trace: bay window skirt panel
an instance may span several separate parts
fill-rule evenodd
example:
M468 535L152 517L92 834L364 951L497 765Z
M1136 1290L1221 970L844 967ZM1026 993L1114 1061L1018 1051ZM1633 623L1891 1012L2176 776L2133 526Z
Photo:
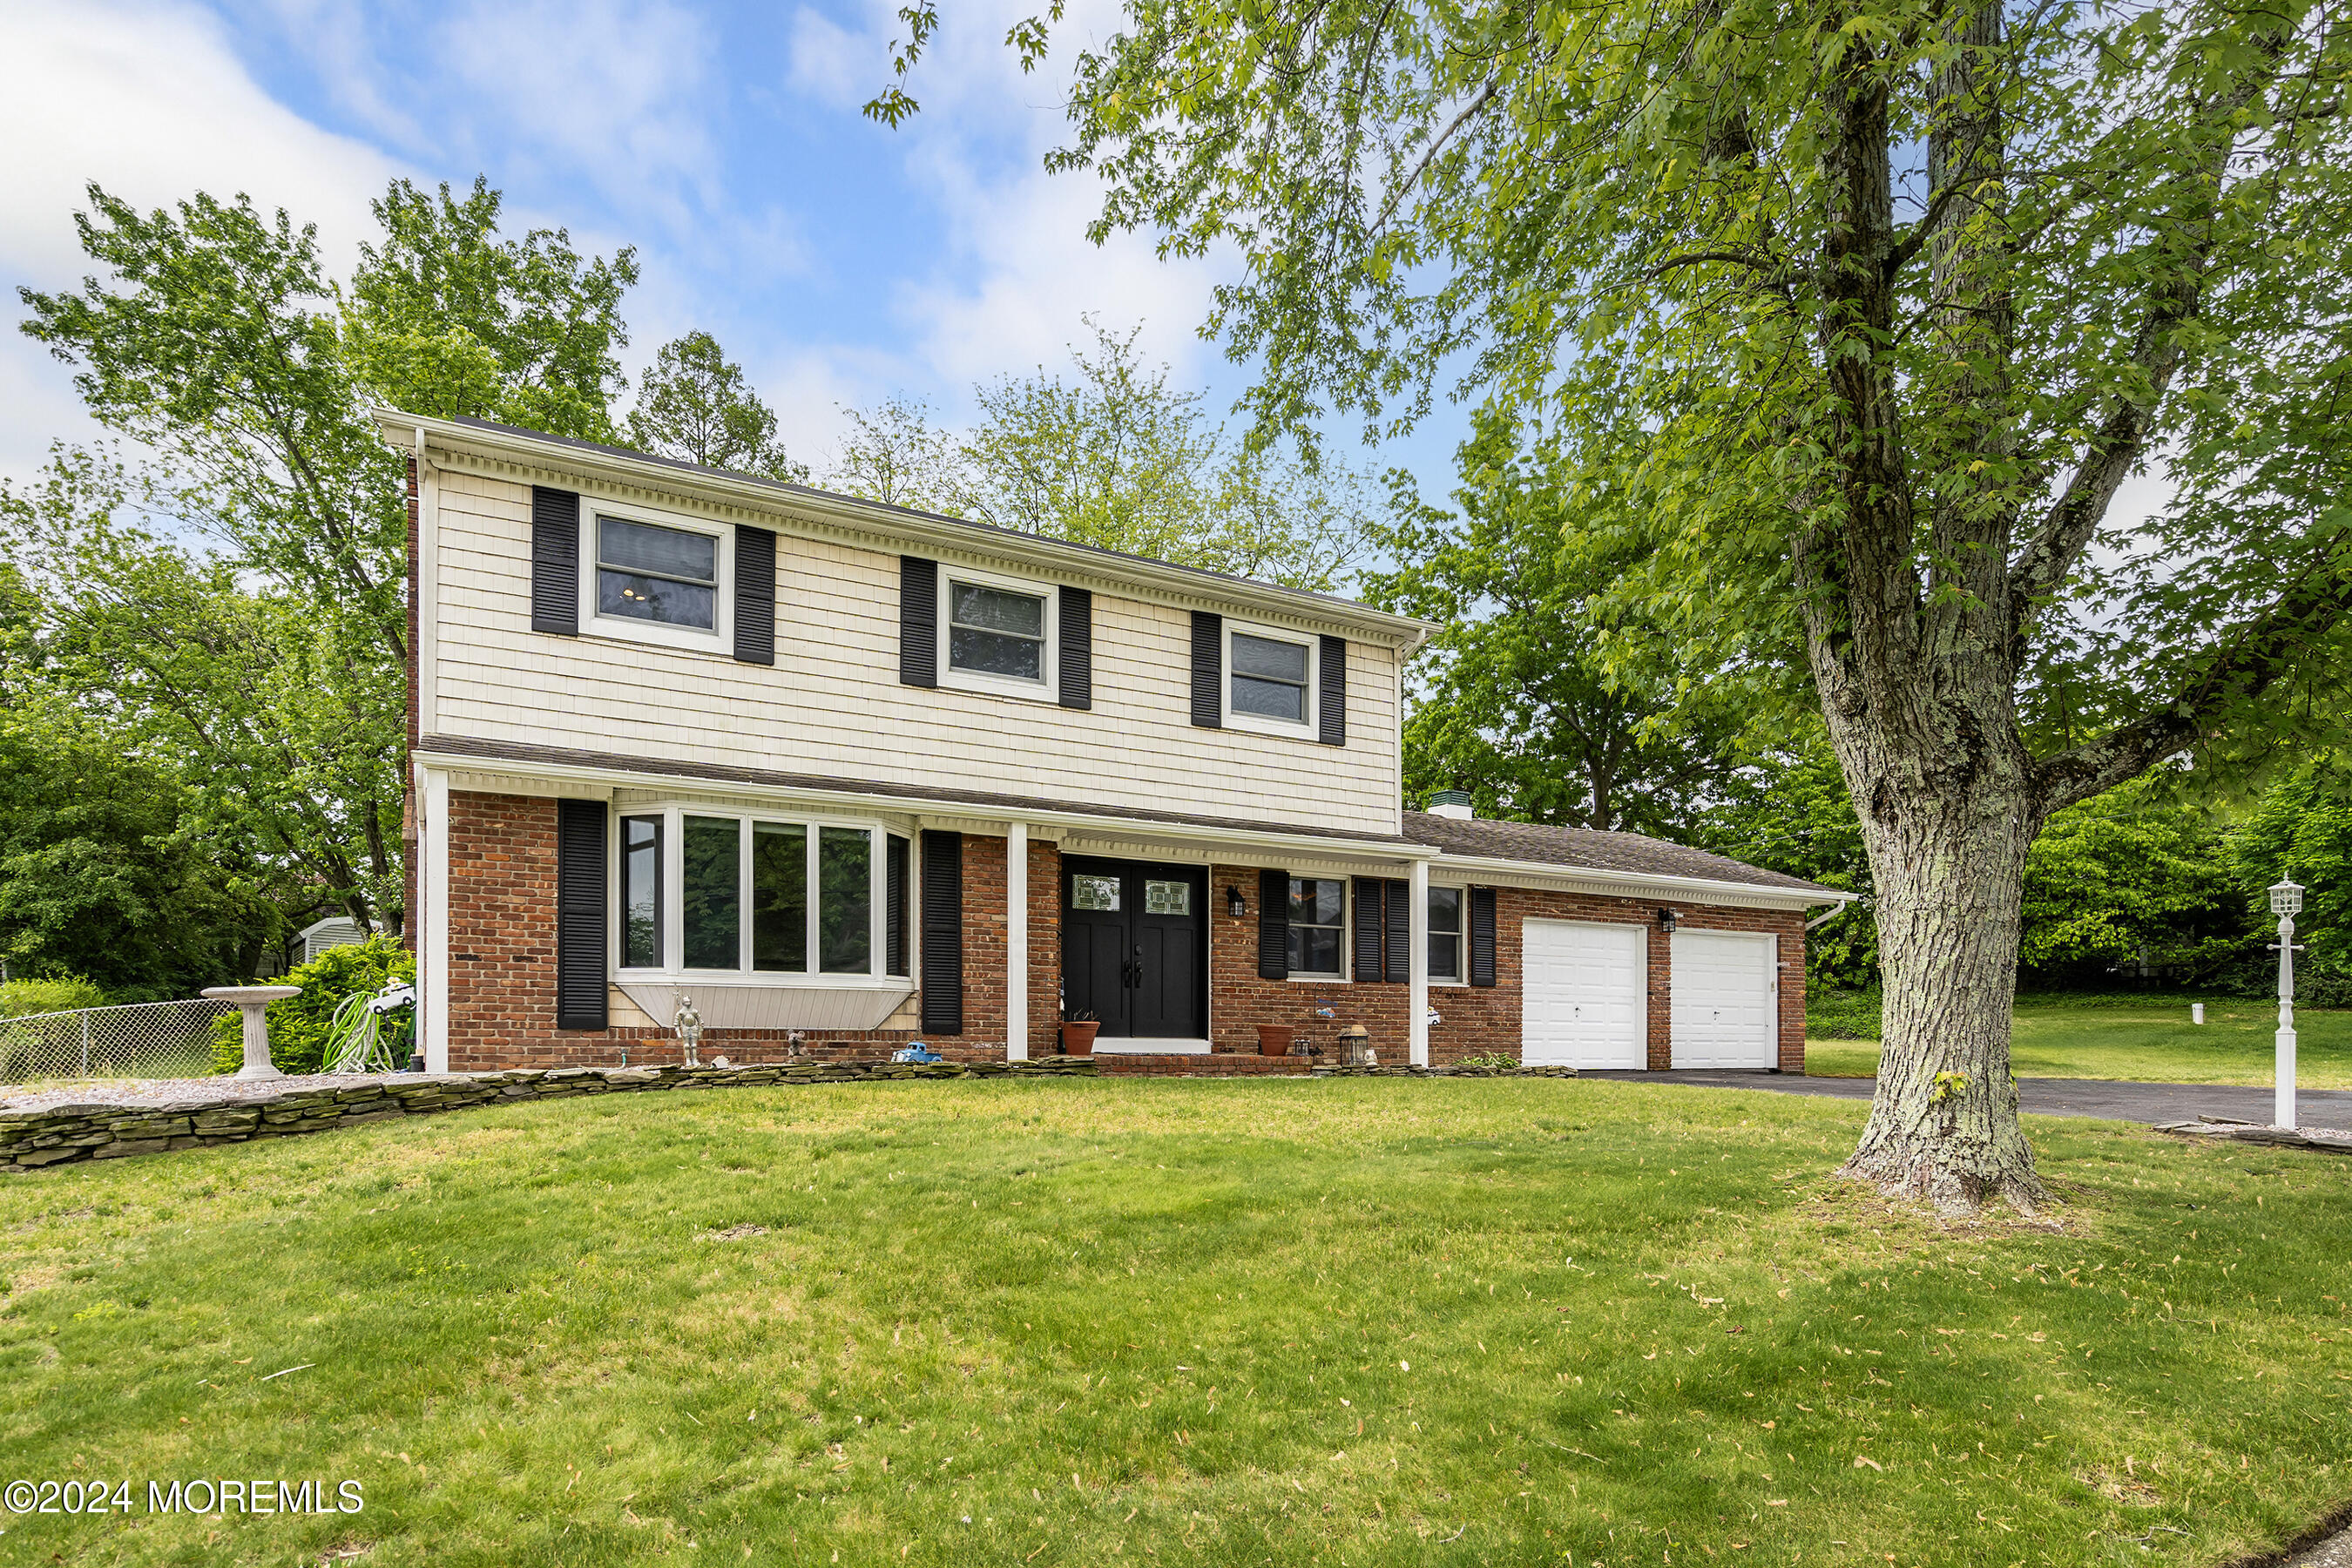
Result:
M877 1028L913 993L911 981L901 979L843 986L808 987L742 984L719 981L623 981L617 987L660 1026L668 1030L677 1013L679 994L690 996L708 1030L778 1029L866 1031Z

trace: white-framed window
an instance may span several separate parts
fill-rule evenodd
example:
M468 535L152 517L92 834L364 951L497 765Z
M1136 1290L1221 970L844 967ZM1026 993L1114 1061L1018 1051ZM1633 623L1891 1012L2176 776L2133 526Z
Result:
M1292 878L1290 883L1286 932L1289 977L1315 981L1338 981L1345 979L1348 882L1341 878Z
M699 650L725 647L731 633L732 529L725 524L645 508L603 503L583 497L582 628L595 634Z
M1039 580L942 563L939 569L939 682L944 687L1051 701L1057 700L1059 617L1057 587Z
M1229 620L1225 624L1223 718L1227 727L1296 736L1310 736L1316 732L1319 678L1317 637L1309 634Z
M1461 887L1432 884L1428 887L1428 977L1433 984L1465 984L1465 952L1466 890Z
M619 816L617 866L618 957L623 974L719 977L782 984L872 981L906 969L906 840L877 824L682 804L625 810ZM902 882L898 928L889 926L888 892L894 861Z

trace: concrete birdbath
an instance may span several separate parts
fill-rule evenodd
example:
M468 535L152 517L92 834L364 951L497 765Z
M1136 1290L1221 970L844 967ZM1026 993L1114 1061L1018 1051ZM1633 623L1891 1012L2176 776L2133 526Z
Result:
M287 1076L274 1067L269 1055L265 1011L268 1003L300 994L299 986L273 985L211 987L200 993L207 998L226 1002L238 1006L242 1014L244 1064L235 1078L241 1080L278 1079Z

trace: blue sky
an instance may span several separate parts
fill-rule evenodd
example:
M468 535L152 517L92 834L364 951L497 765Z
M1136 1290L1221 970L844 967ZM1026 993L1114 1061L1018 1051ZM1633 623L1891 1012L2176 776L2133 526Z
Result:
M604 0L338 5L322 0L11 0L0 12L0 138L13 163L0 191L0 267L13 330L16 286L66 287L83 271L69 219L90 179L147 206L203 190L242 192L315 223L340 273L371 228L366 204L394 175L462 185L481 172L504 191L514 224L566 226L587 247L637 247L645 278L628 302L632 376L662 342L695 327L713 331L782 417L788 447L824 471L841 426L838 408L907 392L955 416L974 381L1062 362L1089 311L1115 329L1141 323L1147 348L1227 407L1246 376L1195 333L1229 258L1162 265L1143 236L1090 247L1082 234L1097 195L1088 176L1046 176L1040 161L1065 128L1057 100L1074 43L1103 33L1116 12L1097 0L1074 5L1046 70L1025 79L1000 41L1017 7L1000 0L954 6L913 86L925 112L896 132L866 121L857 108L885 79L892 7L847 0L793 7ZM11 329L0 343L0 473L25 475L52 438L88 436L64 368ZM1448 407L1412 438L1361 456L1443 489L1465 416Z

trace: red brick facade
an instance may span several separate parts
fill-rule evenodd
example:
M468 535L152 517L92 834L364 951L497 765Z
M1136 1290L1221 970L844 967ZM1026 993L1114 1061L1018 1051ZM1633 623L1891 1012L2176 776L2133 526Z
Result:
M449 1067L454 1069L603 1065L677 1061L680 1050L667 1029L643 1026L567 1032L554 1029L555 801L459 792L449 795ZM1477 1053L1518 1054L1523 922L1528 917L1633 923L1647 930L1649 1067L1670 1066L1671 946L1654 914L1670 907L1685 928L1777 933L1780 938L1780 1058L1783 1071L1802 1072L1805 1007L1803 916L1793 912L1504 889L1496 890L1496 984L1491 987L1432 984L1431 1063L1444 1066ZM1260 979L1257 971L1257 868L1220 863L1210 873L1210 1009L1214 1049L1254 1054L1258 1024L1286 1025L1328 1047L1343 1026L1364 1025L1382 1063L1407 1060L1408 986ZM1002 1058L1006 1027L1006 839L969 834L963 840L963 1031L951 1037L913 1029L821 1032L800 1044L804 1056L871 1056L919 1037L953 1059ZM1060 1007L1060 849L1050 841L1031 840L1028 858L1029 1055L1056 1050ZM793 1044L786 1030L710 1030L703 1052L754 1062L783 1058ZM1242 889L1247 911L1237 919L1228 912L1225 888Z

